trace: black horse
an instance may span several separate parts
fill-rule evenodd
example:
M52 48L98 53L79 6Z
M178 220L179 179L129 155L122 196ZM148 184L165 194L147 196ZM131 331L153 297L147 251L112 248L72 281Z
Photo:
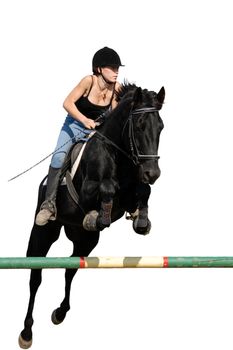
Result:
M71 256L88 256L98 243L100 231L123 216L125 212L131 213L135 212L133 228L138 234L146 234L150 229L150 222L148 218L148 201L150 193L150 184L153 184L160 175L160 170L158 164L158 150L160 133L163 127L163 122L159 115L159 111L162 107L165 95L163 86L158 93L140 88L133 84L124 83L118 95L118 105L109 115L86 144L79 167L73 178L71 193L66 185L60 185L57 196L57 219L43 226L33 225L26 256L46 256L51 246L59 237L60 231L63 226L67 236L73 243L73 252ZM30 296L28 308L24 324L24 328L19 337L19 345L23 348L29 348L32 343L33 310L36 293L41 282L41 269L31 271L30 284ZM67 312L70 308L70 292L72 280L77 271L76 269L67 269L65 273L65 296L60 306L52 313L52 320L54 324L59 324L64 320ZM44 199L46 186L43 181L40 185L36 215Z

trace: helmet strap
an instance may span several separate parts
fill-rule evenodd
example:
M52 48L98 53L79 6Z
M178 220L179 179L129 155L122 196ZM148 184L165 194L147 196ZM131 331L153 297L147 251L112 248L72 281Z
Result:
M107 80L104 76L102 72L102 68L100 68L100 73L101 77L106 84L110 85L115 84L115 82L111 82Z

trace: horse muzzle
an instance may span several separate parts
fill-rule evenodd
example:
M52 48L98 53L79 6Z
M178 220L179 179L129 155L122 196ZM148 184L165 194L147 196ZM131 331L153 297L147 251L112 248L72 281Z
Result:
M139 172L139 179L144 183L151 184L151 185L155 183L155 182L159 177L161 173L160 169L157 163L155 166L151 167L146 166L142 165L140 165Z

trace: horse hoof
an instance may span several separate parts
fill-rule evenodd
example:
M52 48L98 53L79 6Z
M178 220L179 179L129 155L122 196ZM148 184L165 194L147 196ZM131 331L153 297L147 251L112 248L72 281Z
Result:
M91 211L84 217L83 224L84 229L88 231L97 231L97 227L96 223L97 219L99 213L97 211L93 210L94 211Z
M51 316L51 320L54 325L58 325L62 323L64 321L62 320L58 320L56 316L56 311L58 310L54 310Z
M139 226L138 224L139 218L137 217L133 222L133 227L134 231L138 234L145 235L149 234L151 229L151 223L149 219L147 219L147 225L145 226Z
M27 349L31 347L32 343L32 339L28 341L24 340L21 335L21 333L18 339L18 343L20 347L20 348L25 349Z

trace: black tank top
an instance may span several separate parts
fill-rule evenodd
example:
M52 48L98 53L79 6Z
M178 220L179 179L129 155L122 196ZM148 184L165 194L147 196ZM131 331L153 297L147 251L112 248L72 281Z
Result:
M93 75L92 78L92 82L91 87L89 91L87 96L81 96L75 103L76 106L81 113L87 117L94 120L104 113L111 109L111 105L115 90L113 90L113 93L109 104L105 106L102 106L94 104L89 101L88 97L93 85Z

